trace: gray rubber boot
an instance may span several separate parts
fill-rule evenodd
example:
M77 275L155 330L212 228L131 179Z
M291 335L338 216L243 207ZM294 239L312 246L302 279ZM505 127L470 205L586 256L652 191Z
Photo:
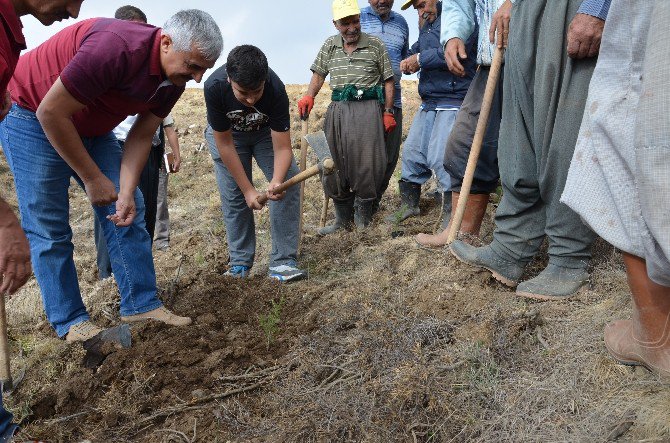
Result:
M442 219L441 228L446 229L449 224L451 218L452 210L452 193L453 192L449 191L442 194Z
M560 300L567 299L577 293L579 289L588 284L590 276L588 272L583 268L577 269L562 267L549 263L547 267L537 276L518 285L516 293L520 296L541 300Z
M344 229L350 232L353 228L354 210L354 199L352 198L348 200L342 201L333 200L334 205L335 219L334 224L321 228L316 232L320 235L326 235L331 234L339 230Z
M462 241L457 240L451 243L450 248L453 255L459 260L468 264L484 268L490 271L495 279L507 286L512 287L516 287L522 275L525 264L521 264L505 260L500 257L488 246L478 248Z
M390 223L399 223L410 217L420 215L419 203L421 192L421 185L419 184L403 180L398 181L401 200L401 206L397 211L386 217L386 221Z
M362 230L366 228L371 222L374 212L374 200L370 200L366 201L362 200L358 200L355 206L355 210L354 221L357 229Z

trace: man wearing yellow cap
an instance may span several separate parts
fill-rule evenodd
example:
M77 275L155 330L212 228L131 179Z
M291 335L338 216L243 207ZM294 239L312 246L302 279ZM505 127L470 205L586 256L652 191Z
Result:
M313 73L307 93L297 104L302 117L309 114L314 104L314 99L329 74L332 93L332 101L328 108L324 124L324 130L337 169L337 173L324 177L323 185L326 195L334 200L336 220L334 224L318 231L322 236L343 229L351 230L354 220L354 199L358 197L356 224L360 230L369 225L373 212L373 206L385 174L387 159L383 132L391 132L397 126L393 113L394 77L387 51L382 41L361 31L359 7L356 0L333 0L333 23L339 33L328 38L323 45L310 69Z

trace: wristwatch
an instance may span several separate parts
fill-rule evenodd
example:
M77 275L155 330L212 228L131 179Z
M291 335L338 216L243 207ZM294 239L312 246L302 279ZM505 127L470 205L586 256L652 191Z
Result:
M393 115L395 114L395 112L394 108L385 108L384 111L384 113L389 113Z

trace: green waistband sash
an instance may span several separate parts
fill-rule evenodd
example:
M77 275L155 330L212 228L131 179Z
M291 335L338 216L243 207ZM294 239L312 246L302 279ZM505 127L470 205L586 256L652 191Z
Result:
M331 97L331 101L352 101L373 100L377 100L383 104L384 102L384 96L382 86L378 85L368 88L358 88L355 86L350 84L341 89L333 89Z

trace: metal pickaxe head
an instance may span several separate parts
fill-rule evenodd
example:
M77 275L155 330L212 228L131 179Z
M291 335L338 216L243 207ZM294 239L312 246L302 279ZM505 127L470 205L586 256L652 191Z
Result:
M305 135L305 139L316 155L320 165L322 165L321 171L322 171L324 175L328 175L334 172L335 166L327 140L323 130Z
M129 325L122 324L117 326L103 330L95 336L85 341L82 345L86 351L84 359L84 366L90 369L94 369L100 366L107 356L119 349L131 347L131 335Z

